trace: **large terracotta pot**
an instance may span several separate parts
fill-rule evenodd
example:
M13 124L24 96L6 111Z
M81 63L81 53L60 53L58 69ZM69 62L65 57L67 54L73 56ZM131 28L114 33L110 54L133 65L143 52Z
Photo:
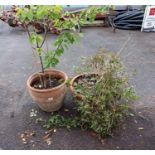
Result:
M57 77L60 77L64 79L64 82L62 84L52 88L44 89L37 89L31 86L31 85L35 80L39 78L39 73L35 73L28 78L27 82L27 86L29 93L32 98L38 105L43 111L50 112L56 111L60 109L62 107L64 98L65 97L67 86L66 88L66 83L68 79L67 75L64 72L56 70L50 69L49 70L45 70L44 74L47 75L53 75Z

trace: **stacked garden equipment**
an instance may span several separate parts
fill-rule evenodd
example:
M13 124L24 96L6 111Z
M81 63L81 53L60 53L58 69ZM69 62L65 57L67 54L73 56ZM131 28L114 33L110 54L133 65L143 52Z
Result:
M0 12L0 20L1 20L6 23L8 23L9 26L14 27L19 26L19 24L15 16L16 10L16 6L13 5L9 10L4 10Z
M118 13L114 19L113 21L115 28L127 30L140 30L142 25L144 13L144 11L140 10L131 10L133 11L128 11L124 13Z

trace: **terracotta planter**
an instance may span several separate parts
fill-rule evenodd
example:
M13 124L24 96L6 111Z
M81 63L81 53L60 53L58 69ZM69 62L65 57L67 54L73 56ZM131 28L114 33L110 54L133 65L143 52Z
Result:
M74 82L79 78L86 75L99 75L95 73L87 73L85 74L80 74L74 77L73 78L70 83L70 89L74 97L78 100L83 100L84 98L85 97L81 94L79 94L75 93L75 91Z
M35 73L28 78L27 82L27 86L29 93L32 98L38 105L43 111L49 112L56 111L62 107L63 102L66 92L67 86L66 88L66 83L68 78L66 74L64 72L56 70L54 70L48 69L50 70L45 70L45 75L53 75L57 77L60 77L64 79L64 82L60 85L52 88L46 89L37 89L31 86L31 85L35 80L39 78L39 73Z

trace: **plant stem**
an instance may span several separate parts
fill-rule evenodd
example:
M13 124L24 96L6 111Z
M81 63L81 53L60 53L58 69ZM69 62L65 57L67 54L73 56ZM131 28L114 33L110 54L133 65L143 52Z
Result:
M45 41L47 36L47 32L48 32L46 28L47 27L44 27L45 31L45 35L44 36L43 41L40 46L40 49L42 47Z
M41 70L43 71L41 71L43 75L41 75L41 81L43 88L46 88L46 80L44 76L44 70L42 56L40 54L39 57L41 66ZM41 48L40 47L38 43L37 41L37 48Z
M44 76L45 75L40 75L40 81L44 89L45 87L46 89L46 85ZM44 74L44 70L42 57L40 56L39 56L41 67L42 73ZM27 26L25 24L24 26L29 37L30 39L31 37L31 35L29 30ZM41 46L40 47L37 41L37 48L40 48Z
M41 67L42 73L44 73L43 61L41 56L39 56Z
M48 32L45 26L44 25L45 32L44 39L43 37L43 41L40 46L38 43L37 41L37 48L42 48L43 45L45 41L47 36L47 32ZM48 87L46 85L46 77L43 75L41 76L42 82L41 81L43 88L44 88ZM43 60L41 55L39 55L40 62L41 66L42 73L44 74L44 71Z
M41 75L41 80L43 81L41 81L43 88L46 88L46 79L44 75L44 70L43 65L42 57L40 55L39 57L41 65L42 73L43 75Z

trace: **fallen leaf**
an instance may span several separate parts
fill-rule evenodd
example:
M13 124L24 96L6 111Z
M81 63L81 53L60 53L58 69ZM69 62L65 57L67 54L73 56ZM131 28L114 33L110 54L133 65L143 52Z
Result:
M45 132L46 135L42 138L46 141L50 136L52 136L53 133L55 129L51 129Z
M24 138L22 138L22 141L26 141L26 139Z
M51 138L49 138L47 139L46 140L47 145L51 145Z
M24 134L23 133L19 136L22 138L24 138Z
M46 134L43 138L45 141L52 135L50 134Z
M105 143L104 139L101 139L101 143L104 144Z
M32 133L31 131L30 136L35 136L36 135L33 131Z
M145 129L142 127L137 128L140 130L141 130Z
M33 143L34 141L30 139L34 136L35 136L35 132L33 131L34 132L26 131L25 132L20 134L20 137L23 144L26 144L30 142Z
M53 133L54 128L53 130L53 128L45 132L45 134Z

